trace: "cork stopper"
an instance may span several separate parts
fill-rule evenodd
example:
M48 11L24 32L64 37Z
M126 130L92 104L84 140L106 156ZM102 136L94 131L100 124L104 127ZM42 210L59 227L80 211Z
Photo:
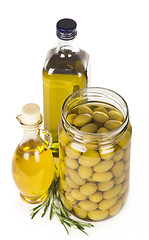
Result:
M38 105L33 103L29 103L29 104L24 105L22 109L22 122L26 125L33 125L40 121L41 117L40 113L40 109Z

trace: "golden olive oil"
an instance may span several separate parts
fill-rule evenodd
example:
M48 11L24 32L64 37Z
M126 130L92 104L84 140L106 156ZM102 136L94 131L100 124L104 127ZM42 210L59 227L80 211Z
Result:
M50 149L45 149L43 143L40 139L34 140L35 139L31 139L21 145L18 145L15 152L13 156L12 167L13 176L16 184L20 191L21 197L27 202L31 203L35 203L43 201L47 196L48 192L48 189L54 177L54 166L53 157Z
M81 73L77 75L65 74L53 74L49 75L47 71L43 69L43 81L44 101L44 125L46 129L50 130L52 134L53 142L58 142L58 126L61 116L62 106L65 100L70 94L79 89L85 88L87 84L87 80L86 75L85 73Z

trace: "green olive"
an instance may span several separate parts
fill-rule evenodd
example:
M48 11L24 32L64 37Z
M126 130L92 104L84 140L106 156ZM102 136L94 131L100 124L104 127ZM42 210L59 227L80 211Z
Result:
M60 180L60 184L64 191L69 192L71 188L67 185L66 181L62 178Z
M94 183L87 183L83 185L80 187L80 192L85 195L88 196L89 196L95 193L97 189L97 185Z
M84 132L93 133L95 133L96 132L98 128L96 124L92 123L89 123L87 124L82 127L81 128L80 130Z
M82 193L81 193L79 189L73 189L71 192L72 197L75 199L81 201L79 200L84 200L88 197Z
M78 110L79 114L82 114L87 113L91 115L92 115L92 111L89 107L85 106L80 106Z
M66 147L66 150L65 150L68 157L74 159L78 158L81 154L81 152L77 150L77 145L74 143L73 142L69 143Z
M99 148L99 152L102 159L108 160L112 158L114 155L114 147L110 145L111 146L102 146Z
M97 191L95 193L89 196L88 196L91 201L94 202L100 202L101 201L103 197L101 192Z
M72 210L72 204L62 195L64 194L61 194L61 198L62 202L66 208L67 209L70 211Z
M61 143L62 147L64 147L65 149L66 146L70 141L67 135L64 130L62 130L59 135L60 145Z
M103 127L100 127L97 131L97 133L104 133L109 132L109 130Z
M79 185L81 185L85 184L86 180L80 177L77 171L72 169L68 169L68 173L70 177L73 181L75 183Z
M106 210L110 208L116 203L117 199L117 197L113 197L115 198L107 199L103 200L99 203L98 208L102 210Z
M107 210L103 210L103 211L98 209L96 210L90 211L88 212L88 216L91 220L96 221L102 220L106 218L108 215L108 211Z
M74 211L78 217L83 219L87 217L87 211L86 211L82 209L78 206L74 206Z
M119 212L121 208L123 203L122 199L118 200L116 204L109 209L109 216L113 216Z
M90 122L91 122L92 118L92 116L90 114L86 113L85 114L81 114L77 116L74 120L74 125L78 127L81 127L85 125Z
M127 189L128 191L129 185L129 179L126 180L122 183L122 187L119 193L119 197L120 196L124 194Z
M80 201L78 204L78 206L82 209L86 211L91 211L96 209L98 205L96 205L98 204L89 200L82 200L84 201Z
M93 176L87 178L88 183L89 182L95 182L93 183L97 182L91 177Z
M106 113L98 111L95 111L92 116L94 120L95 121L101 123L106 123L104 122L108 121L109 117Z
M111 189L114 185L114 182L112 178L111 180L110 180L106 182L99 182L98 185L98 190L101 191L107 191Z
M98 150L99 146L98 143L94 143L90 142L92 143L85 143L84 146L89 150Z
M70 158L67 156L65 156L64 159L64 161L67 167L73 169L77 169L79 165L77 161L77 160Z
M126 161L128 162L125 162L124 171L125 171L129 170L130 166L130 161Z
M76 199L72 197L71 193L66 192L65 194L65 198L72 204L76 204L77 203Z
M110 199L116 197L119 193L122 187L121 184L118 184L116 185L112 188L109 190L104 192L103 194L103 198L106 199Z
M98 173L102 173L107 171L112 168L112 167L114 163L114 161L112 160L107 160L105 161L106 160L100 162L100 163L93 167L93 170Z
M124 170L124 162L122 161L117 161L119 162L115 162L115 163L111 170L114 176L114 177L118 177L121 176Z
M107 112L105 108L101 106L97 107L94 111L95 112L96 111L103 112L107 114Z
M120 112L115 110L112 110L108 112L108 114L110 118L110 119L114 120L123 121L123 117L121 113Z
M78 169L78 174L79 172L80 177L84 178L88 178L91 177L91 176L93 172L92 168L91 167L87 167L82 165L80 165Z
M79 163L84 166L89 167L95 166L95 165L99 163L101 159L99 153L97 151L93 150L87 150L87 151L83 153L79 159Z
M115 185L116 184L120 184L121 183L125 180L126 176L126 172L123 172L122 175L118 176L120 177L115 177L114 180Z
M125 149L129 146L131 137L131 135L130 131L127 131L124 136L118 143L121 147L121 148Z
M79 188L79 185L72 180L69 176L66 176L65 180L67 185L71 188Z
M130 147L128 147L125 151L124 153L123 160L123 161L127 162L125 161L129 161L130 157Z
M124 155L124 150L123 152L122 148L118 145L115 146L114 155L112 159L115 161L118 161L122 159Z
M72 126L75 118L76 118L77 114L69 114L67 117L67 120Z
M124 204L126 202L128 195L129 190L128 190L123 194L122 199L122 203Z
M101 128L103 125L103 123L100 123L93 120L92 123L93 123L99 128Z
M112 180L113 174L109 171L102 173L94 173L92 176L92 177L94 180L95 181L102 182L106 182L110 180L111 178Z
M122 123L122 122L115 120L109 120L104 123L104 127L111 131L112 130L113 130L119 127Z

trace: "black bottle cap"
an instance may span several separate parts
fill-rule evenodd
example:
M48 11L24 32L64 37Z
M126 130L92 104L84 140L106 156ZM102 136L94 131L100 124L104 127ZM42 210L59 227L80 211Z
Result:
M57 23L56 27L57 33L57 37L63 40L72 40L77 35L77 31L76 29L77 25L75 21L73 19L65 18L60 20Z

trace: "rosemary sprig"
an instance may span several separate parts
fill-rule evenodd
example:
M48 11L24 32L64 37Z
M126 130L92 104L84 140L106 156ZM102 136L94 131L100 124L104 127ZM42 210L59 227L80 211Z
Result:
M85 227L92 227L94 226L90 223L79 221L77 221L71 218L71 214L67 211L62 202L59 191L58 192L59 178L55 178L49 189L47 199L42 203L37 206L38 207L33 208L31 213L30 215L32 220L40 210L43 209L43 215L42 213L41 217L44 217L45 214L50 206L50 211L49 215L50 221L55 213L59 220L66 230L67 234L69 234L68 227L73 227L80 230L81 231L86 234Z

